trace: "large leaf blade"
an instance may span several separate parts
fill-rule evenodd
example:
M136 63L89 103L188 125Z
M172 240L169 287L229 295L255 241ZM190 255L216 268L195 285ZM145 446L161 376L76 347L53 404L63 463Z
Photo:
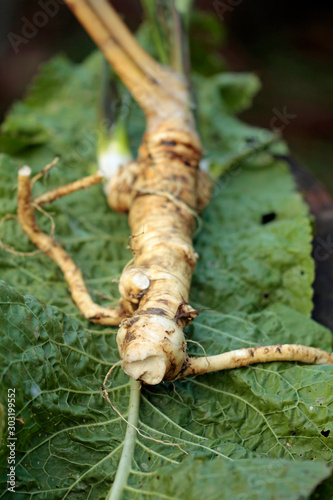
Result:
M101 397L100 388L106 371L118 358L113 330L89 325L76 311L61 273L46 256L20 257L0 251L2 276L16 291L3 284L1 288L1 339L2 401L9 386L17 387L18 418L25 420L17 424L19 441L18 498L104 498L111 486L123 446L126 424ZM203 215L205 229L194 242L201 256L194 280L192 301L212 310L203 312L187 331L189 338L201 343L209 355L244 346L282 342L298 342L330 349L331 337L328 331L308 319L311 308L313 265L309 257L311 228L306 209L295 189L285 163L276 162L269 151L242 161L238 170L223 179L218 195ZM185 458L184 449L192 457L201 457L203 470L217 467L230 472L227 464L236 462L236 471L251 478L246 461L259 457L268 465L276 459L332 461L332 368L275 363L210 375L142 390L139 427L153 438L179 445L182 449L138 436L129 481L124 487L124 496L144 498L143 488L155 495L161 468L171 466L173 475ZM95 168L95 146L98 129L93 125L100 56L93 56L87 63L77 66L61 60L51 63L37 82L28 100L14 108L3 129L2 141L10 156L1 156L1 213L16 212L16 204L12 190L16 182L16 167L28 161L35 173L57 154L61 155L61 164L37 190L41 191L74 180ZM109 211L99 186L87 192L77 193L52 205L58 237L83 270L87 283L96 300L113 304L117 298L117 286L114 282L131 256L126 248L129 232L125 217ZM207 147L218 145L214 158L225 165L256 129L242 125L232 114L221 121L213 105L201 99L204 105L199 111L208 126L203 135ZM319 463L312 467L307 462L298 470L309 471L309 482L294 481L296 472L277 480L287 489L291 484L296 494L308 497L313 487L325 477L327 469ZM112 400L126 418L129 404L129 387L127 379L117 367L112 376ZM34 249L14 221L6 224L5 241L26 252ZM132 141L137 143L144 124L134 108L131 124ZM189 473L186 495L206 486ZM163 499L171 494L166 480L157 492ZM189 343L189 351L195 355L203 354L198 346ZM262 225L262 215L276 214L271 222ZM202 92L211 87L211 82L202 83ZM49 224L42 218L40 223L47 232ZM220 487L212 480L209 487L219 491ZM222 102L221 109L226 112L231 109ZM68 316L50 305L59 306ZM207 121L213 111L215 120ZM29 290L32 296L22 297ZM221 140L229 126L229 133Z

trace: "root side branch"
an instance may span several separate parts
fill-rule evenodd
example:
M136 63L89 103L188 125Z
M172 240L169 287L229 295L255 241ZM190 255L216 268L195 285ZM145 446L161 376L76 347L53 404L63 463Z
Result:
M33 200L35 205L43 205L51 203L59 198L70 194L76 191L90 187L96 184L101 182L104 178L101 172L98 172L94 174L83 178L63 186L61 186L53 190L49 191L38 197Z
M296 344L289 344L281 345L277 345L248 348L244 348L213 356L194 358L189 358L187 365L185 369L178 378L182 378L191 375L197 375L241 367L247 366L252 364L279 361L286 361L299 362L307 364L315 364L319 365L328 364L333 364L333 354L327 352L320 349Z
M85 318L93 322L111 326L119 325L122 320L126 316L122 307L118 307L113 309L104 308L94 303L85 285L81 272L74 262L54 238L42 232L37 225L35 219L35 208L37 199L31 202L31 169L27 166L20 169L18 177L18 219L23 230L34 244L43 252L47 254L61 269L65 278L69 285L73 300ZM72 183L70 190L67 185L63 190L60 188L56 190L41 196L39 199L51 201L70 192L81 188L82 182ZM90 176L90 184L86 182L84 188L97 182L98 173L94 176Z

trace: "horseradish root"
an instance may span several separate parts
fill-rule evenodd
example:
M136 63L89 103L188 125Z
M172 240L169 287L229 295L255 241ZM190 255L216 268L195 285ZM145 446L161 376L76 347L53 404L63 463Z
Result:
M152 384L175 379L183 367L186 357L186 347L183 329L197 314L188 304L190 283L198 256L193 249L192 238L197 211L207 203L207 190L201 189L206 195L198 200L198 167L201 156L201 147L190 108L190 93L185 77L157 63L139 46L110 5L104 0L68 0L67 3L104 53L106 57L144 111L147 122L147 128L136 162L123 167L109 182L108 200L111 207L121 212L128 211L132 237L133 265L125 270L120 280L120 291L123 305L131 317L122 321L117 337L118 347L124 370L134 378Z
M94 303L88 292L79 269L54 239L40 231L35 222L34 208L100 181L102 176L97 174L45 194L31 202L30 167L24 167L19 171L18 208L19 220L23 229L37 247L49 255L61 268L69 284L73 299L86 319L106 325L120 324L117 340L122 366L128 375L147 384L156 384L182 377L248 365L253 363L273 361L296 361L319 364L332 363L332 355L318 349L297 345L281 345L242 349L218 355L193 359L187 356L183 329L199 314L188 303L191 280L198 257L192 245L192 238L198 213L208 202L210 194L210 182L208 176L198 168L202 152L191 109L189 87L184 75L157 63L141 47L106 0L66 0L68 5L93 38L142 109L146 117L147 126L137 159L119 167L108 180L108 202L112 209L129 214L133 260L123 271L119 284L121 300L116 309L103 308Z

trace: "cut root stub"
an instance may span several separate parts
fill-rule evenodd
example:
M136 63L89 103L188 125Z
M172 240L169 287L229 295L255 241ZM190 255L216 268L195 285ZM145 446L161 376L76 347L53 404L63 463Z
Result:
M124 302L130 302L138 305L139 301L149 288L150 284L150 280L146 273L144 269L134 267L123 271L119 284L119 291Z
M174 321L159 315L138 315L122 322L117 336L117 340L120 356L123 361L122 365L124 370L128 375L136 380L141 380L145 383L151 385L155 385L163 381L174 380L181 370L186 358L186 345L183 331L176 325Z

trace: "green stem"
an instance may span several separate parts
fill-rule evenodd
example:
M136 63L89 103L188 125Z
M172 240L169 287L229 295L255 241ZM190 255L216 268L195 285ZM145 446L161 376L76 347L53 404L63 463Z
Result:
M145 16L150 23L152 28L152 34L155 47L156 47L159 60L163 65L169 65L169 60L168 53L167 49L165 45L165 37L164 28L159 21L157 13L159 5L158 0L140 0L145 14Z
M170 58L172 67L178 72L184 74L189 74L189 62L184 60L188 57L187 42L187 34L184 34L184 28L182 18L180 14L176 9L174 1L171 1L172 21L171 48L171 58Z
M192 7L192 0L172 0L171 5L173 21L172 26L172 43L171 64L175 70L185 75L189 80L190 72L190 64L189 41L188 33L190 21L190 15Z
M136 430L138 424L140 396L141 390L140 391L141 386L140 382L135 381L131 378L130 383L131 390L130 394L128 418L128 424L126 432L121 456L116 474L115 479L106 500L120 500L129 475L133 458L135 448L137 431Z
M192 0L141 0L146 16L150 21L153 31L154 41L159 53L160 60L164 65L169 65L178 72L188 76L189 72L188 25L189 27L189 19L192 6Z

